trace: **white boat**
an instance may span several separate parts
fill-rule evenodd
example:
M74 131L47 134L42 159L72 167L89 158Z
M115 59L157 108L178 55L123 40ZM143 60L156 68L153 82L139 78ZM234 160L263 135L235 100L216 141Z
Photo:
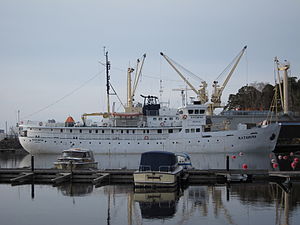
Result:
M95 162L93 153L91 150L85 149L76 148L72 148L70 149L64 150L62 153L62 157L58 158L56 162L54 162L54 164L55 168L60 169L97 169L97 162Z
M73 147L90 149L95 153L142 153L147 151L162 150L177 152L198 153L223 152L270 152L274 150L280 129L280 124L276 123L262 125L248 129L246 125L240 124L237 130L214 131L210 131L211 124L207 123L206 114L207 106L195 101L189 105L178 109L176 113L166 113L166 108L160 108L160 104L144 104L142 114L118 113L111 114L108 118L103 118L103 123L97 126L78 125L74 124L42 123L43 122L23 124L19 126L20 132L19 139L21 144L25 150L32 154L49 153L61 153L62 150Z
M132 68L128 68L127 93L127 102L124 113L110 112L109 94L107 96L107 112L101 113L82 114L82 123L76 123L70 116L65 123L57 123L50 119L48 123L40 122L26 122L19 125L19 139L21 144L25 150L32 154L49 153L60 154L62 150L73 147L90 149L95 153L115 154L124 153L141 153L149 151L161 150L175 152L200 153L233 152L258 152L265 151L270 152L274 150L281 126L278 123L268 124L257 127L248 127L242 124L235 130L223 130L213 131L210 117L207 117L210 111L207 105L203 104L199 101L193 101L192 103L178 109L173 109L163 106L158 102L158 98L154 96L142 96L144 99L144 105L140 104L134 105L133 101L138 79L145 58L145 54L132 87L131 83L131 76ZM102 120L100 124L88 124L86 116L103 116ZM107 94L110 93L109 88L110 86L108 73L110 66L106 52Z
M189 155L186 153L176 153L177 161L178 161L178 165L183 167L183 169L191 169L193 168L192 165L191 159Z
M149 151L151 152L146 152L141 155L141 159L139 169L138 171L134 172L133 177L134 175L134 183L135 187L175 187L178 183L181 176L183 172L183 167L178 165L177 157L175 153L162 151Z

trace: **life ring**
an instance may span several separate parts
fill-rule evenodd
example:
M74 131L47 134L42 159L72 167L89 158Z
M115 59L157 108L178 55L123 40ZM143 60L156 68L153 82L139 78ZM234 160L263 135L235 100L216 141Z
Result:
M149 138L150 137L146 136L145 135L144 140L149 140Z
M187 119L187 115L183 115L183 117L182 117L184 120Z
M164 126L165 125L163 121L162 123L161 121L160 126Z

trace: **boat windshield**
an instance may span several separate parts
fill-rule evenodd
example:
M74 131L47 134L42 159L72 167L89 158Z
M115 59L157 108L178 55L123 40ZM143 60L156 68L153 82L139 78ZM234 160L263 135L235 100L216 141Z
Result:
M148 153L143 153L141 157L140 168L140 170L145 171L149 170L154 171L174 171L177 161L176 155L172 153L160 152L150 152Z
M79 158L83 158L87 157L87 154L84 152L63 152L63 155L61 156L66 157L70 157Z

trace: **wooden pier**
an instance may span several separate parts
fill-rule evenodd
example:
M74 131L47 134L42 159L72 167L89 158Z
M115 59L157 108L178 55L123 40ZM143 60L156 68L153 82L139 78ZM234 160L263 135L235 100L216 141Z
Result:
M0 169L0 183L9 183L13 185L18 185L31 183L40 184L51 184L55 186L68 182L79 183L90 183L98 187L107 184L133 184L133 174L135 170L127 169L97 170L74 170L42 169L26 169L16 168L14 169ZM180 183L185 184L213 184L217 183L240 182L271 181L291 182L296 181L300 181L300 171L279 171L257 170L186 170L181 178Z

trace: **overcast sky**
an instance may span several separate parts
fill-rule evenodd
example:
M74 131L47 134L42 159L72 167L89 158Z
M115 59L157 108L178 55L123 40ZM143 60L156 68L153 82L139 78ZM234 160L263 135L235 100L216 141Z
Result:
M11 125L15 123L17 118L17 110L21 110L21 119L42 120L54 119L62 122L70 114L78 121L82 113L104 111L106 108L104 67L98 61L104 62L103 45L107 48L112 66L111 81L122 100L126 102L126 70L129 65L134 66L136 59L147 53L142 79L136 94L150 94L159 96L160 79L163 80L163 101L170 101L171 106L177 107L181 105L180 93L171 89L184 87L184 83L159 54L162 51L182 65L205 80L211 86L212 82L241 50L244 45L248 45L247 51L224 92L222 99L226 104L229 93L235 93L242 86L255 81L274 83L274 57L278 56L281 61L287 59L291 64L291 71L294 76L300 76L300 12L300 0L294 0L225 0L106 0L0 0L0 73L1 77L0 90L0 129L5 127L5 120ZM199 80L191 80L197 88ZM117 102L117 110L123 110ZM36 112L48 106L53 105L37 113ZM118 102L114 96L113 101ZM63 100L59 100L67 95Z

